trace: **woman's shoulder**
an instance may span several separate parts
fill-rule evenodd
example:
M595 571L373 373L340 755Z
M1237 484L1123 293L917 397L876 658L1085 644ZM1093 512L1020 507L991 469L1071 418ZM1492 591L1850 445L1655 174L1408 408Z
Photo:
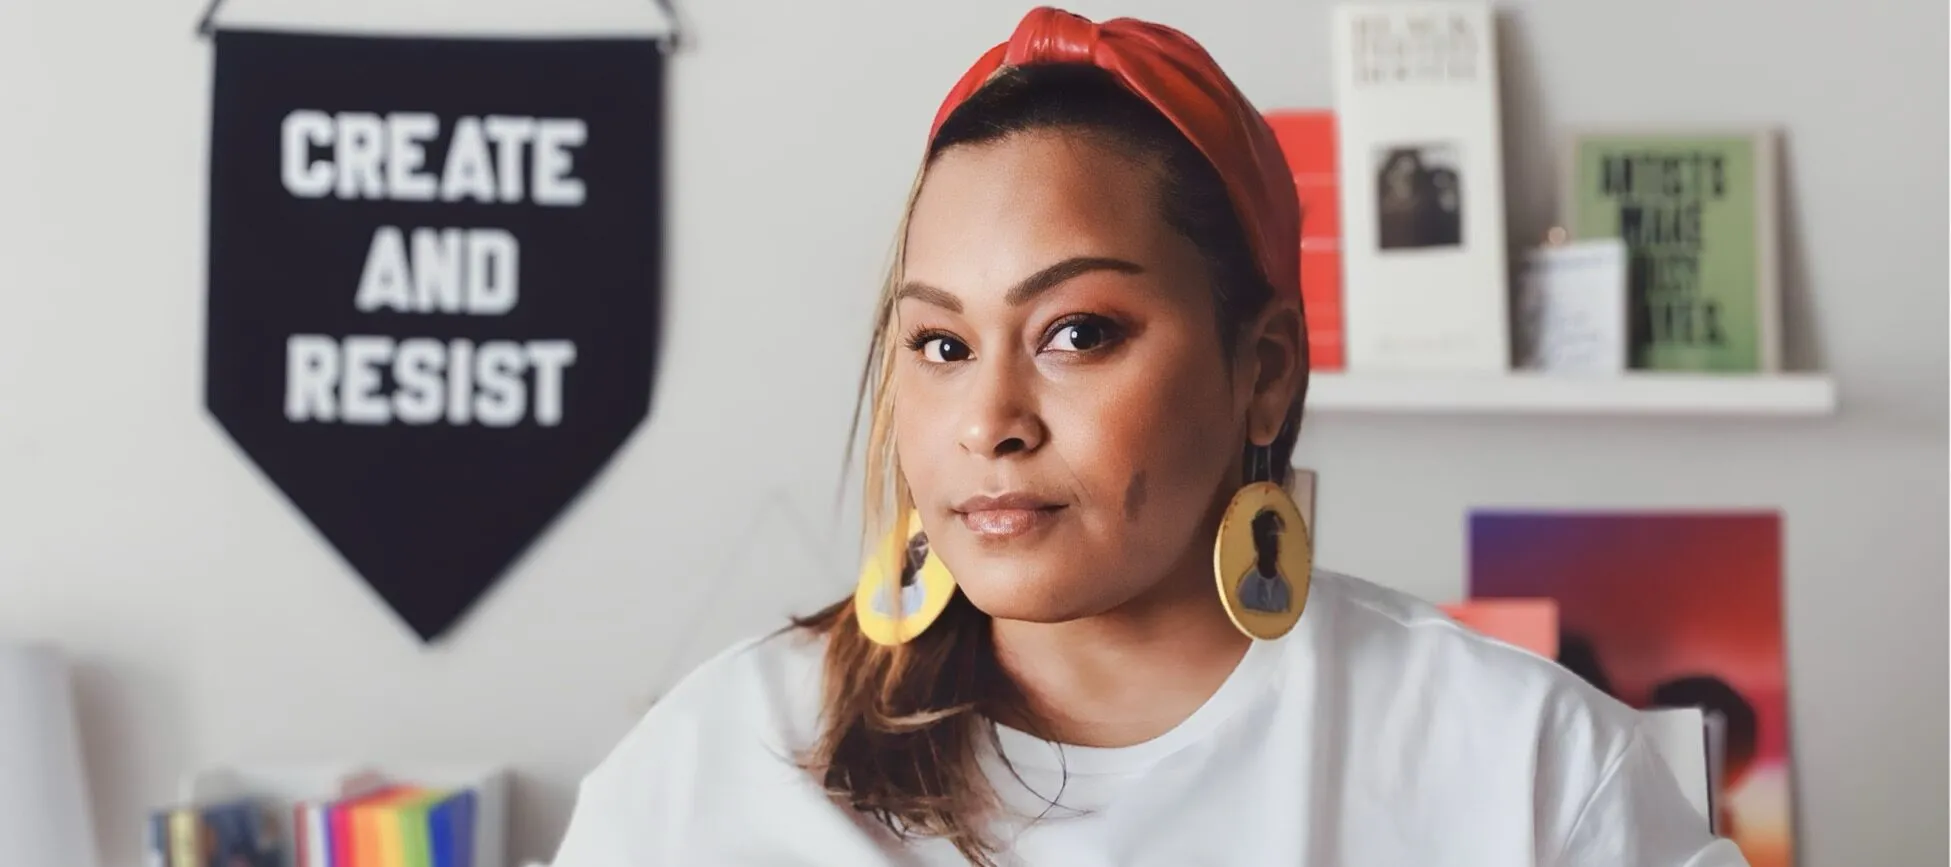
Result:
M1640 725L1638 712L1552 659L1467 627L1424 598L1344 574L1317 571L1314 585L1326 610L1321 626L1329 652L1346 673L1350 701L1414 714L1409 704L1440 711L1457 729L1523 733L1590 756L1601 764L1620 755Z
M1316 570L1309 605L1323 604L1329 609L1324 618L1337 650L1355 662L1372 661L1399 665L1416 658L1440 666L1448 674L1464 678L1459 687L1522 687L1544 691L1570 693L1596 702L1599 710L1617 716L1627 709L1555 660L1467 626L1435 604L1412 594L1339 572Z
M1307 609L1286 654L1288 684L1277 700L1316 736L1333 741L1335 786L1359 779L1392 821L1433 828L1454 821L1455 837L1500 847L1499 852L1533 851L1542 863L1740 864L1709 837L1704 816L1695 813L1635 710L1550 658L1471 629L1422 598L1347 575L1316 570ZM1500 826L1485 817L1509 815L1514 822Z
M1430 796L1506 803L1531 815L1542 851L1580 854L1568 860L1583 863L1610 834L1645 832L1635 846L1706 846L1704 817L1694 816L1642 724L1641 713L1551 659L1469 628L1424 599L1333 572L1317 577L1324 617L1317 624L1317 681L1333 683L1338 715L1351 735L1347 749L1352 773L1373 779L1405 764L1432 769L1414 776L1414 788Z
M650 863L738 863L723 852L749 839L725 831L759 813L793 828L823 828L829 837L854 834L800 763L817 727L825 637L797 627L738 641L693 668L658 699L577 784L576 807L555 862L558 867L620 867Z
M811 724L818 712L826 636L810 629L794 627L741 638L692 668L657 699L637 727L642 730L711 727L761 735L767 742L792 740Z
M749 748L762 745L767 755L792 755L805 746L817 718L824 637L809 630L793 628L740 639L692 668L654 701L585 778L585 784L602 784L607 777L640 782L661 777L685 777L688 764L754 752Z

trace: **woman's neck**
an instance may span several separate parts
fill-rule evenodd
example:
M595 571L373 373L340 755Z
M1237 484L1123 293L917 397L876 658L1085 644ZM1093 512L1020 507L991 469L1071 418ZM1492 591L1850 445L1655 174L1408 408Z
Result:
M1000 722L1057 742L1086 747L1126 747L1156 738L1181 723L1213 695L1237 666L1251 642L1233 626L1216 598L1209 557L1188 557L1189 561L1145 595L1104 615L1061 623L997 620L992 624L997 664L1010 681L1018 700L990 711Z

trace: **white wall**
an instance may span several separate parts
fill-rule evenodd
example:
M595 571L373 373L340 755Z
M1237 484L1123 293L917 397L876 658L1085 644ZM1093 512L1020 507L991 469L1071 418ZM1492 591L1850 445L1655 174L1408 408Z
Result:
M978 51L1006 35L1025 3L765 0L679 3L692 43L674 67L668 344L650 421L587 495L447 641L422 648L207 418L200 405L202 201L210 48L189 35L202 3L5 1L0 10L0 356L0 634L57 639L81 660L86 747L111 863L132 865L139 813L196 763L233 758L503 759L519 771L517 849L543 856L566 820L574 783L675 673L736 635L775 626L777 613L836 595L850 582L851 521L833 506L868 304L920 138L942 92ZM1548 138L1571 123L1781 123L1787 128L1787 272L1794 360L1838 373L1844 409L1835 419L1805 422L1313 419L1301 458L1321 470L1321 561L1439 599L1461 593L1465 510L1476 505L1769 506L1787 513L1787 609L1804 864L1942 863L1946 807L1946 11L1940 2L1781 5L1767 0L1510 1L1504 43L1514 237L1537 237L1555 200ZM1323 104L1329 96L1325 2L1078 2L1080 13L1155 16L1199 37L1264 107ZM572 12L522 0L297 2L353 20L389 7L448 23L558 21ZM568 5L619 27L652 19L646 0L582 0ZM277 0L236 0L277 16Z

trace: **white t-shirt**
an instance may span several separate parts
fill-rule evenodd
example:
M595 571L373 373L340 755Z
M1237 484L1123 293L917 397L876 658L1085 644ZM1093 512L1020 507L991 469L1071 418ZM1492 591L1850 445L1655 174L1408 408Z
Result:
M1255 642L1217 693L1181 724L1151 741L1124 749L1060 747L1008 728L999 731L1012 774L989 752L990 778L1007 806L1037 821L1003 818L994 837L1007 843L1002 863L1049 867L1439 865L1478 867L1735 867L1746 863L1731 841L1714 839L1638 726L1636 713L1547 660L1468 631L1420 600L1345 576L1317 571L1301 623L1281 641ZM821 640L795 631L741 644L701 666L670 692L581 784L578 804L553 867L696 867L724 865L831 865L837 867L965 865L950 843L928 839L903 844L878 825L833 803L793 760L815 737L821 680Z

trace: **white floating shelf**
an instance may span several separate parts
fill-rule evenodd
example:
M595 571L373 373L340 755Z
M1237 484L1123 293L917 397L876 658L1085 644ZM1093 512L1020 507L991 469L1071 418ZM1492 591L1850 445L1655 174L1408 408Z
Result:
M1742 375L1631 372L1614 376L1517 372L1504 374L1322 373L1311 376L1306 403L1308 413L1455 414L1758 416L1821 416L1835 413L1837 398L1833 379L1820 374L1764 374Z

